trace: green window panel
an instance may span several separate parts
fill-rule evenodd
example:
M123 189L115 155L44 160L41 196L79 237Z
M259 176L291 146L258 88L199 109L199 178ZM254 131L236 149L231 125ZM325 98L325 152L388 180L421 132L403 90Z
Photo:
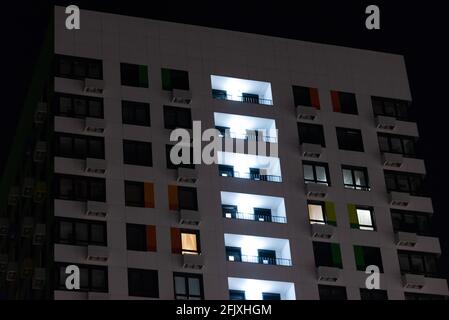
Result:
M142 87L148 87L148 67L144 65L139 65L139 86Z
M348 210L350 225L351 228L359 228L359 223L357 213L356 205L352 204L348 204L347 206Z
M354 252L357 270L364 271L365 271L366 267L365 259L364 254L364 250L362 246L354 246Z
M334 266L335 267L342 268L342 261L341 252L339 244L332 243L331 246L332 259Z

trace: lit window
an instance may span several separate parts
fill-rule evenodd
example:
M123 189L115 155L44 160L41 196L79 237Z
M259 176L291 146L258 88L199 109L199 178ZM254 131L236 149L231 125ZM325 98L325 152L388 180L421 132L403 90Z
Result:
M372 214L371 210L367 209L365 209L357 208L357 215L359 223L359 229L364 230L369 230L373 231L374 229Z
M323 210L323 206L319 204L308 204L308 208L310 223L313 224L325 224L324 214Z
M193 233L181 233L182 253L185 254L198 254L197 237L197 235Z

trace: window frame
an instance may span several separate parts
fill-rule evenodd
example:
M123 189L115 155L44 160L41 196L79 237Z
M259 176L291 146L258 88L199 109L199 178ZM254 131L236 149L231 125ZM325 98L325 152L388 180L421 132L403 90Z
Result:
M121 100L122 112L122 124L140 126L151 127L151 123L150 104L145 102L141 102L126 100ZM137 109L139 109L145 113L145 118L143 121L137 120ZM132 115L129 117L125 114ZM128 109L127 111L126 113L126 109Z
M124 86L138 88L149 88L148 65L135 64L131 63L121 62L120 65L120 82L121 86ZM136 68L136 70L129 69L131 68ZM145 79L140 78L144 75ZM133 79L136 76L137 74L137 78ZM133 73L137 71L134 75Z
M71 79L75 80L94 79L103 80L103 61L99 59L95 59L68 55L56 54L55 57L55 76L57 77ZM84 76L75 74L75 64L78 63L84 64L84 68L86 69L86 75ZM70 71L67 75L61 72L61 65L62 59L67 60L70 64ZM97 67L99 67L99 76L94 76L91 74L89 74L89 70L92 64L98 64Z
M56 227L55 230L55 242L59 244L78 246L86 246L90 245L101 246L107 246L107 225L105 221L88 220L58 217L56 217L55 220ZM61 223L67 223L71 224L72 230L72 240L66 240L61 237ZM82 224L87 225L88 237L87 241L84 241L76 239L77 232L76 231L78 224ZM103 240L98 242L92 240L92 226L101 226L103 230Z
M314 183L329 186L331 186L331 181L330 176L329 167L327 163L308 161L302 161L304 183ZM317 167L321 167L324 168L326 177L326 182L319 181L317 177ZM313 180L306 179L304 172L305 166L309 166L312 167L312 171L314 178Z
M411 109L411 102L409 101L397 99L375 96L371 96L371 103L373 110L374 116L382 116L393 117L399 120L404 121L413 121L412 117L410 107ZM390 105L387 107L394 109L394 114L390 114L386 112L387 104ZM406 110L406 114L402 115L398 112L400 107L404 109L402 111Z
M83 135L72 134L59 132L55 132L54 140L55 142L55 156L64 158L83 159L91 158L98 159L105 159L105 147L104 138L102 137ZM72 139L71 140L70 152L67 153L61 152L62 146L61 148L61 143L60 138ZM85 154L78 154L74 151L76 150L75 145L75 139L83 140L85 144ZM101 142L101 147L100 156L98 156L92 152L90 142L92 141Z
M187 229L180 229L181 245L181 254L191 254L200 255L201 253L201 247L200 234L199 230ZM196 250L184 249L184 246L182 242L182 235L184 234L191 235L195 235L196 245Z
M374 208L370 206L367 206L355 205L356 212L358 221L359 221L357 229L365 231L375 231L377 230L375 221ZM371 225L368 225L360 224L359 214L358 210L364 210L369 211L371 220ZM366 228L366 229L362 229L362 228ZM372 229L367 229L369 228L371 228Z
M307 203L307 207L309 219L310 224L320 224L325 225L327 224L326 211L326 207L324 202L318 201L308 200ZM310 218L310 214L309 205L320 206L323 218L323 220L318 220L312 219Z
M410 172L406 172L389 170L384 170L385 183L386 187L388 193L393 192L399 192L408 193L414 196L425 196L428 194L425 190L425 175ZM418 177L419 182L419 186L417 190L412 190L413 185L411 180ZM401 183L399 183L401 178L406 178L408 190L399 187ZM391 188L388 182L390 178L393 178L395 186L395 188Z
M379 133L377 134L378 138L379 148L380 152L385 153L400 154L408 158L417 158L417 141L416 137L407 136L401 135L396 135L383 133ZM392 146L392 139L399 139L402 151L402 152L395 151ZM413 147L413 153L408 153L404 151L406 150L405 145L406 141L408 141L412 143ZM383 149L380 139L386 139L388 145L388 149L387 150Z
M336 127L336 132L338 147L341 150L359 152L365 152L363 139L362 130L358 129L340 127ZM356 137L358 141L357 142L357 146L351 144L346 141L352 137Z
M343 182L345 189L349 189L363 191L370 191L371 189L369 181L368 169L365 167L361 167L345 165L342 165L342 170ZM363 173L364 178L366 182L366 186L358 185L356 184L356 180L355 171L358 171ZM347 170L351 172L351 178L353 183L349 184L345 183L344 178L344 170Z
M202 274L183 273L179 272L174 272L173 274L174 292L174 299L177 300L204 300L204 289L203 278ZM200 288L200 295L196 295L190 294L189 285L189 280L192 279L197 279L199 280ZM184 282L186 294L178 294L176 291L176 277L180 278L184 278ZM178 299L178 297L182 297L186 299ZM190 299L192 297L195 299Z
M83 292L100 292L107 293L109 290L108 284L109 280L108 275L108 266L93 265L81 264L77 264L80 270L87 269L88 279L88 284L87 288L82 286L76 291ZM57 290L70 291L65 285L61 285L61 270L63 267L64 271L66 267L70 265L70 263L56 262L55 264L57 272L55 272L55 283ZM104 272L105 277L105 281L104 286L100 287L93 287L93 271L100 271ZM65 282L66 277L63 281Z
M60 200L81 201L89 201L106 202L106 180L103 178L91 177L74 175L62 174L56 174L55 185L55 198ZM67 197L61 195L61 180L63 179L70 180L72 185L71 190L74 195ZM103 186L103 194L98 197L92 197L92 182L101 182ZM78 185L81 181L81 185L87 186L83 193L87 196L83 197L77 194L79 190Z
M321 145L324 149L326 146L325 135L323 126L319 124L315 124L305 123L299 122L298 124L297 122L298 133L300 144L307 143ZM316 135L315 131L312 135L310 131L311 130L315 130L320 131L320 132L317 139ZM314 137L312 139L310 135ZM309 136L306 138L305 140L305 136Z
M77 95L65 93L55 92L54 99L54 112L56 116L60 116L64 117L84 119L88 117L92 118L103 119L104 117L104 102L103 98L98 97ZM85 114L79 114L75 112L75 100L81 100L85 101L86 106L86 110ZM68 112L61 110L61 99L70 99L70 111ZM95 102L98 103L100 108L100 115L96 115L92 110L92 105L90 104Z
M160 294L159 279L159 274L158 270L143 269L137 268L127 268L128 280L128 295L131 297L159 298ZM141 281L135 282L139 284L138 288L132 288L130 283L131 273L138 274ZM150 288L152 287L146 287L151 283L156 287ZM152 281L147 281L151 275Z
M423 275L427 277L440 277L440 271L438 265L438 258L435 254L429 253L402 250L398 250L397 254L398 254L399 265L401 274L409 273ZM418 257L421 261L424 270L418 270L413 267L413 263L412 260L413 256L414 258ZM432 258L435 265L435 270L431 270L429 271L427 267L426 258ZM401 256L407 256L408 264L409 268L408 270L404 270L401 264Z
M145 207L144 182L137 181L125 180L124 183L125 202L125 206L132 207ZM143 201L139 202L139 203L127 200L126 195L127 194L126 190L127 186L132 186L139 187L141 192L141 200Z
M161 68L161 74L162 90L166 91L170 91L174 89L182 90L186 90L186 91L190 90L189 75L188 71L176 69L165 68ZM184 82L182 81L186 81L187 82L179 86L179 82ZM181 74L187 78L182 80L179 80L182 78ZM167 79L169 82L169 84L166 83Z
M431 222L431 218L430 213L418 212L406 210L390 209L391 216L393 228L394 232L408 232L415 233L422 236L429 236L432 234L431 229L432 227ZM421 227L418 221L418 217L424 219L427 225L427 229ZM406 222L405 219L406 216L413 217L413 224ZM398 227L397 222L401 223ZM400 215L400 219L396 219L399 217ZM405 225L409 225L406 228ZM393 216L396 215L396 218ZM408 228L408 227L412 227L413 228Z
M122 139L123 153L123 165L130 165L139 166L152 167L153 165L152 148L152 144L151 142L132 140ZM125 152L128 151L126 148L133 148L132 152ZM140 154L142 150L146 153L148 152L148 154Z

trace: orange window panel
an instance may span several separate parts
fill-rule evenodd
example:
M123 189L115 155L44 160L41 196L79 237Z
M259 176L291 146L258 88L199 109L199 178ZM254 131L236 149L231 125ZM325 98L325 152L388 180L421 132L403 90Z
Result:
M144 204L146 208L154 208L155 206L154 188L154 184L145 182L144 185Z
M178 190L177 186L169 185L168 187L168 191L169 209L172 210L179 210L179 203L178 194Z
M182 249L181 230L178 228L171 228L171 241L172 253L177 254L178 254L182 253Z
M317 88L309 88L310 98L311 103L312 107L315 107L316 109L320 109L320 103L319 99L318 90Z
M341 108L339 96L339 92L337 91L331 91L331 99L334 113L335 112L341 112Z
M153 225L147 225L146 228L147 247L147 251L153 251L153 252L157 251L156 229L157 228Z

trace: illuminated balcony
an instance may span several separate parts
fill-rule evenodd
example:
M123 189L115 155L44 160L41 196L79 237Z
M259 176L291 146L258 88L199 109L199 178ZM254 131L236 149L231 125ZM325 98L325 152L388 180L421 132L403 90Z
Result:
M223 100L235 101L247 103L267 105L273 105L271 86L269 82L256 81L222 76L211 75L212 96L214 99Z
M279 223L286 223L287 221L284 199L277 197L239 193L225 192L221 192L221 201L223 217L229 219L235 219L253 221Z
M230 300L296 300L294 283L289 282L271 281L254 279L229 277L228 282L229 296Z

